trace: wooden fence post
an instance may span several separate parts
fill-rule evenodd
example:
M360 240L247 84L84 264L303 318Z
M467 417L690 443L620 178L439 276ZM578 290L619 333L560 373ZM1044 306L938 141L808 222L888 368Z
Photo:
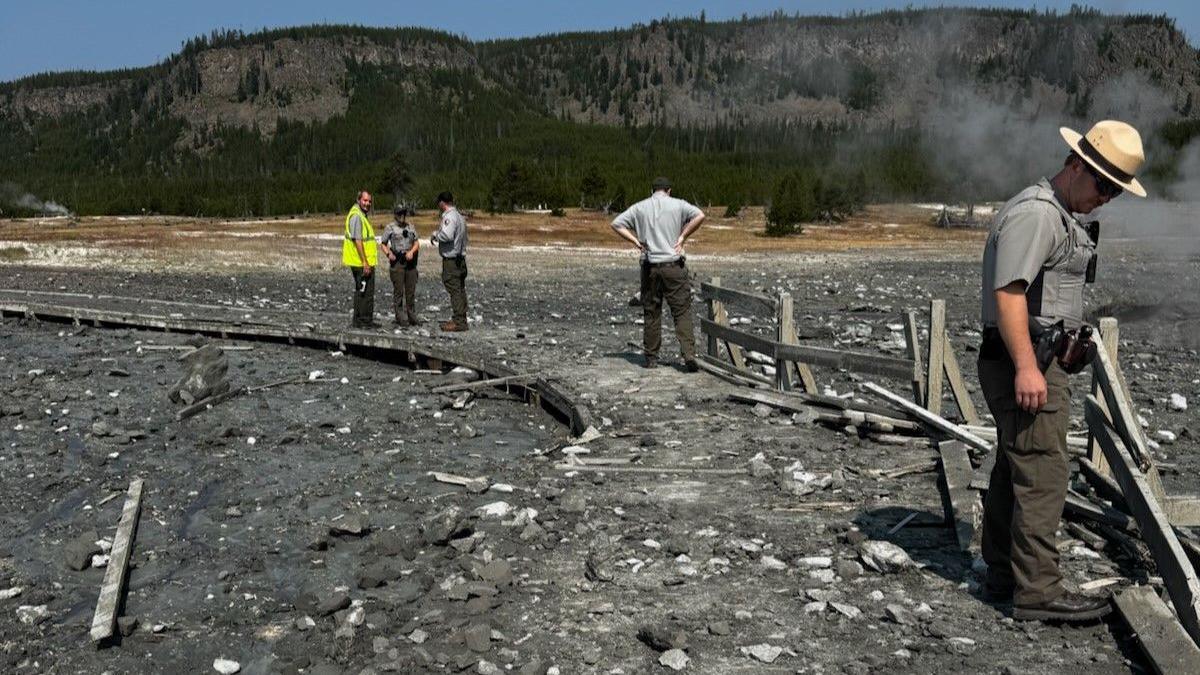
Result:
M708 316L709 320L718 323L717 315L721 307L720 301L710 297L707 301ZM709 334L707 337L707 354L714 359L719 358L719 347L717 339L714 335ZM710 283L714 286L720 286L720 277L712 277Z
M778 359L776 363L777 373L777 383L782 390L794 388L796 379L800 381L806 393L811 394L818 394L814 376L808 364L798 361ZM778 330L778 341L785 344L795 345L799 344L794 317L794 303L789 293L780 293L778 300L777 316Z
M940 415L942 402L945 341L945 301L933 298L930 302L929 314L930 318L929 339L927 355L926 397L924 401L926 409L935 414Z
M1104 317L1100 319L1099 326L1101 341L1100 347L1106 350L1110 361L1114 364L1118 363L1118 351L1119 327L1117 319L1113 317ZM1111 476L1111 470L1105 457L1095 438L1089 428L1088 439L1088 457L1101 475ZM1100 386L1097 373L1093 372L1091 393L1099 400L1101 410L1107 415L1109 414L1108 407L1100 392Z
M913 362L912 378L911 382L914 398L919 404L923 404L925 400L925 380L919 344L919 336L917 328L915 311L908 311L905 315L905 335L908 358Z
M725 347L729 354L731 362L739 370L745 370L745 359L741 347L729 341L725 341ZM728 315L723 302L713 299L713 310L714 314L712 321L717 324L723 326L729 326ZM711 284L716 287L720 287L720 277L713 277ZM715 338L710 337L710 340L715 340ZM711 346L715 342L710 342Z

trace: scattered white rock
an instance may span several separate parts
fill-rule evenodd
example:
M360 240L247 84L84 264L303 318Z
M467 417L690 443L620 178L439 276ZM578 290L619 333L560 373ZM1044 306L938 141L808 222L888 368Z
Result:
M765 570L779 571L786 570L788 565L774 556L766 555L760 559L760 564Z
M828 556L811 556L801 558L795 561L798 566L810 568L828 568L832 566L832 558Z
M1188 406L1187 398L1182 395L1177 393L1171 393L1169 399L1169 404L1172 409L1178 411L1186 411Z
M240 664L235 661L222 658L216 658L213 663L213 669L222 674L223 675L232 675L239 672L241 668Z
M501 518L508 516L512 511L513 507L505 501L497 501L482 506L476 509L476 513L482 517Z
M23 587L12 587L4 590L0 590L0 600L8 600L19 596L23 591Z
M110 561L110 556L107 554L94 554L91 559L91 568L103 568L107 567Z
M906 552L898 546L890 542L875 540L867 540L860 545L860 555L864 564L878 572L885 573L894 573L906 568L913 567L915 564Z
M1156 433L1157 438L1164 443L1173 443L1176 439L1176 434L1168 430L1158 430Z
M834 610L850 619L855 619L862 615L862 611L855 606L848 604L836 602L830 602L829 605Z
M642 541L642 545L653 550L658 550L662 548L661 544L652 538L648 538Z
M419 628L411 632L407 637L409 641L415 644L422 644L429 638L428 633Z
M678 648L674 648L664 651L660 656L659 663L675 671L680 671L687 667L690 660L684 651Z
M741 647L740 650L743 654L764 663L773 663L779 656L783 650L779 647L765 643L754 645Z
M17 608L16 613L21 622L28 625L35 625L45 620L49 617L49 612L46 605L22 605Z

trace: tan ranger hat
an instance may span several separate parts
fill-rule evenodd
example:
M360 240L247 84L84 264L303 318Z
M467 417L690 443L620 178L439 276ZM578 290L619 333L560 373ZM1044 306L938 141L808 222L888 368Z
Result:
M1107 178L1127 191L1140 197L1146 197L1146 191L1134 175L1144 162L1143 146L1138 131L1128 123L1112 120L1105 120L1097 123L1083 136L1068 127L1060 127L1060 133L1068 145L1085 161Z

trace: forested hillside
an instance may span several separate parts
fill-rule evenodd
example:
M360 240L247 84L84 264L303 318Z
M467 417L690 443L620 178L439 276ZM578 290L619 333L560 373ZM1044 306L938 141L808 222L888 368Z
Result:
M979 154L955 149L993 146L988 129L1030 129L1024 142L1000 150L1045 162L1038 145L1059 123L1081 125L1100 116L1121 116L1140 124L1153 151L1151 183L1168 184L1176 171L1176 156L1196 132L1194 99L1200 92L1200 60L1169 18L1149 16L1105 16L1086 9L1063 14L1001 10L944 9L833 17L770 16L715 23L700 17L662 20L624 30L475 43L430 29L315 26L255 33L221 32L187 42L178 54L153 67L121 71L52 73L0 85L0 207L7 215L30 210L4 198L27 193L83 213L153 212L210 215L275 214L341 210L358 187L385 189L380 205L389 203L393 186L408 200L427 205L435 192L450 187L475 209L544 205L617 205L645 194L650 176L667 173L686 196L701 203L765 203L784 172L798 170L830 183L863 186L869 199L995 198L1030 178L1026 166L998 166L980 174ZM385 180L387 174L411 175L411 185Z

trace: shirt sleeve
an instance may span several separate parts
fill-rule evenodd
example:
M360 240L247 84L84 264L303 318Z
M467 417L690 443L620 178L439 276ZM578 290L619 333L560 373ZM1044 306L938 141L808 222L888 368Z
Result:
M440 226L433 236L434 240L438 242L448 242L453 240L454 228L454 220L448 215L443 215L440 222Z
M353 240L363 240L363 231L361 218L358 214L351 216L349 224L349 237Z
M624 211L613 220L611 224L613 229L627 229L636 231L635 220L635 207L631 206Z
M1055 234L1061 220L1056 214L1047 214L1043 209L1027 208L1011 213L997 230L996 239L995 274L991 290L995 291L1017 281L1024 281L1027 287L1032 283L1052 254L1056 241Z
M392 238L395 234L395 229L393 225L389 223L384 229L380 238L379 243L382 245L386 245Z
M689 202L680 200L682 201L681 207L682 219L685 224L690 221L701 213L700 209Z

